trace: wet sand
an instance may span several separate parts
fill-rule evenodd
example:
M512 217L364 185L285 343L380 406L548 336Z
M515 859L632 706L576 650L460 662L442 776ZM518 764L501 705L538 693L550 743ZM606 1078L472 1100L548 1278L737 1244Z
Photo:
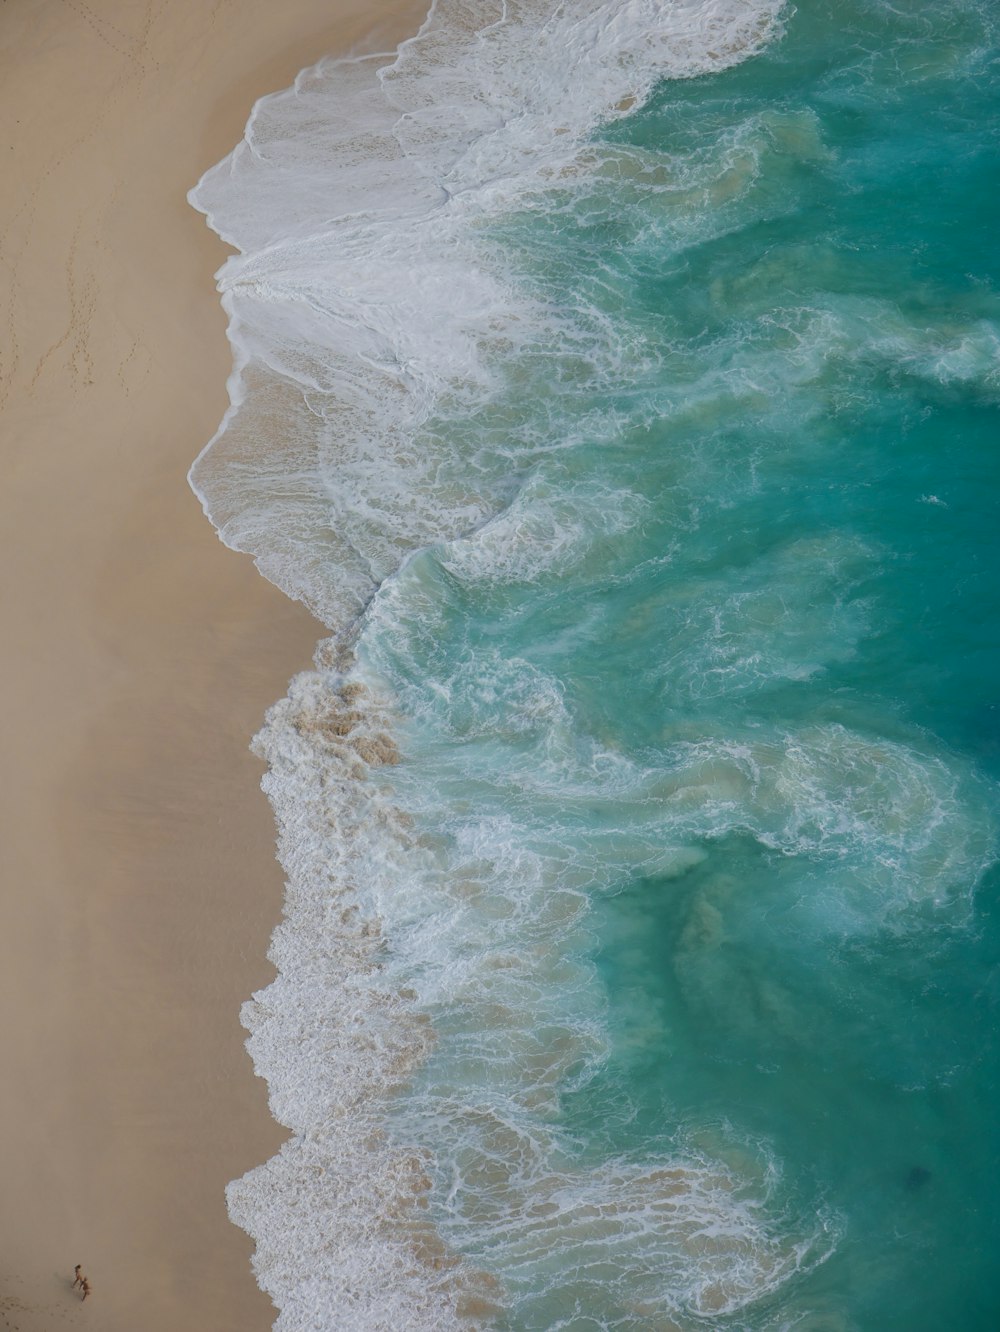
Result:
M425 6L366 5L360 0L178 0L134 5L123 0L11 0L0 9L0 96L5 187L0 196L4 307L0 380L4 761L0 833L5 897L0 944L0 1125L5 1161L0 1218L0 1329L41 1332L79 1321L109 1332L264 1332L276 1312L252 1281L249 1239L227 1221L224 1184L273 1153L282 1138L244 1048L238 1005L273 974L263 954L280 910L281 874L273 858L273 827L248 740L292 673L307 666L320 628L219 542L187 487L184 473L225 410L229 351L212 278L226 251L184 200L188 187L237 142L255 97L288 85L302 66L364 38L378 19L388 46L417 26ZM91 1277L93 1296L83 1304L70 1288L77 1261Z

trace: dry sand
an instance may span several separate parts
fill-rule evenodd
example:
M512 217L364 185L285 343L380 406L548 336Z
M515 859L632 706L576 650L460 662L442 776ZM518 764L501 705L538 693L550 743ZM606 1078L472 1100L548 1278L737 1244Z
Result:
M227 1221L224 1184L274 1151L282 1138L242 1044L238 1005L271 976L263 954L281 902L271 822L246 743L290 675L307 664L318 632L313 621L261 579L248 559L224 550L185 484L185 471L225 410L229 351L211 277L225 252L184 199L200 173L237 143L254 97L289 84L300 67L363 38L377 19L396 38L416 28L424 6L367 5L361 0L5 0L0 8L0 148L5 164L0 223L5 309L0 346L3 745L0 1096L0 1327L35 1332L83 1322L107 1332L253 1332L270 1327L275 1311L251 1279L249 1239ZM77 1261L91 1275L93 1297L82 1304L69 1288Z

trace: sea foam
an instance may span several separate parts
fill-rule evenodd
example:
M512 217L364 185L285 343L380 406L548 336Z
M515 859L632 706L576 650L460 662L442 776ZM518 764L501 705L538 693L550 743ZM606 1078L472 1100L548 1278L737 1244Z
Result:
M593 1155L557 1123L561 1098L596 1074L609 1054L603 994L588 956L588 899L633 875L683 876L708 838L749 833L763 846L843 865L836 929L895 920L919 898L931 863L944 908L991 856L968 808L976 782L933 751L857 737L838 724L807 724L770 740L734 734L667 735L659 760L641 764L575 732L562 688L535 664L501 655L464 662L427 685L448 718L443 731L468 743L499 735L524 751L517 798L471 754L440 761L453 817L440 827L441 792L419 790L397 759L415 748L426 696L386 697L392 657L410 649L429 577L461 576L505 586L575 562L600 529L610 536L642 522L648 502L638 493L608 503L598 482L553 490L521 476L526 460L557 444L488 409L501 395L502 365L528 349L560 348L559 374L621 375L634 350L521 285L492 226L542 196L581 199L613 175L628 190L666 189L720 209L750 188L760 155L778 141L813 159L824 153L811 119L771 113L733 136L721 176L692 158L655 181L641 151L593 153L592 131L640 107L659 80L711 73L747 58L780 32L777 2L440 3L398 52L324 61L254 108L243 143L197 185L191 200L237 251L219 274L234 352L230 412L192 470L192 482L225 543L253 554L264 575L315 611L335 635L271 713L258 739L288 882L284 918L271 943L278 979L243 1008L251 1055L290 1138L277 1156L229 1187L230 1215L255 1238L257 1279L278 1305L281 1331L450 1328L487 1323L515 1304L528 1327L575 1327L575 1308L603 1328L691 1328L753 1307L831 1253L840 1223L820 1205L804 1216L785 1209L778 1166L764 1147L668 1133L640 1153ZM848 657L866 625L865 606L845 599L825 635L804 627L813 597L841 588L841 570L870 558L862 544L843 540L770 552L764 578L790 595L723 595L707 580L691 590L691 617L711 617L689 634L690 685L708 694L810 675ZM943 381L984 372L993 347L987 332L878 349ZM554 801L591 810L623 793L646 818L558 844L528 815ZM791 312L803 334L792 389L821 373L810 313ZM729 393L741 372L738 347L702 394ZM663 237L679 247L692 239L674 216ZM434 545L441 557L432 572L418 553ZM764 1309L754 1326L789 1326ZM819 655L802 665L801 638Z
M493 356L545 336L558 316L527 296L507 270L502 252L484 238L485 224L562 175L590 175L586 140L592 129L639 106L660 78L697 76L745 58L776 33L778 0L715 0L665 6L657 0L573 5L488 3L435 4L419 33L395 53L325 61L300 75L293 89L258 101L238 149L204 176L190 197L220 235L238 250L218 275L234 353L230 411L191 471L193 485L226 544L252 553L264 575L310 606L331 628L343 629L410 550L472 529L502 507L510 457L470 457L451 440L421 429L444 398L455 415L464 401L473 411L491 391Z

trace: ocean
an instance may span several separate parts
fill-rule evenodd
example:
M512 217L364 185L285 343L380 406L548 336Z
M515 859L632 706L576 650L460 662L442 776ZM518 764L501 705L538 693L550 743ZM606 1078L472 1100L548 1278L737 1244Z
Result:
M249 1050L289 1142L228 1190L230 1216L256 1240L255 1276L279 1308L278 1332L483 1328L559 1332L988 1332L1000 1325L998 1152L1000 731L1000 246L1000 13L990 0L677 0L441 0L400 49L325 60L255 106L242 143L198 184L190 199L236 251L218 275L234 352L230 410L191 475L218 535L329 627L315 664L271 710L257 739L289 887L270 951L279 977L243 1007Z

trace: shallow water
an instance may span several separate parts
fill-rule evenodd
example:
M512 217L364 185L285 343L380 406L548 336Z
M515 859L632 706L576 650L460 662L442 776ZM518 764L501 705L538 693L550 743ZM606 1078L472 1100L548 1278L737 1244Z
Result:
M474 36L491 12L442 6L400 57L322 66L256 109L243 155L201 183L194 200L242 251L221 273L240 369L231 414L193 474L224 540L254 552L267 575L323 613L336 638L261 733L291 893L273 951L282 975L244 1014L275 1113L297 1135L276 1161L231 1186L230 1211L258 1239L257 1275L282 1309L279 1328L442 1327L478 1320L503 1329L992 1329L995 1325L997 1022L997 502L1000 307L994 227L1000 70L995 17L987 4L891 6L867 0L783 11L582 5L570 15L526 5Z

